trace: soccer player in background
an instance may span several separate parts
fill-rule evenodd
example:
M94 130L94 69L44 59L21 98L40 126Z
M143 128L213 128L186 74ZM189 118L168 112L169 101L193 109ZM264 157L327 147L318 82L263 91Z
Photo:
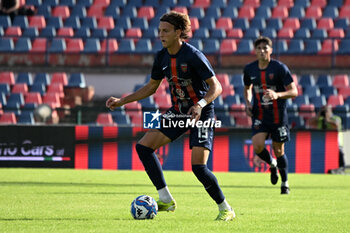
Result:
M170 88L172 100L172 106L163 116L163 120L167 116L172 116L171 121L184 121L184 115L191 119L204 121L214 119L214 106L212 102L215 98L221 94L222 88L209 62L202 52L184 41L188 37L188 33L191 29L190 21L188 15L172 11L163 15L160 19L159 30L159 36L164 48L156 54L152 70L150 81L143 87L132 94L123 98L110 97L106 102L106 106L112 110L125 104L145 98L155 93L165 76L167 80ZM176 207L176 203L167 186L164 178L161 165L154 151L163 146L173 141L190 129L190 147L192 151L191 163L193 172L211 197L217 203L219 210L219 214L216 219L226 221L234 219L235 215L234 211L227 202L215 176L207 167L207 161L212 147L214 130L213 127L194 127L184 128L176 127L166 128L161 126L161 129L150 129L140 140L136 146L137 152L150 179L156 188L159 194L158 207L160 211L174 211Z
M290 72L287 66L279 61L275 60L271 58L272 50L272 42L270 38L266 37L259 37L254 43L257 60L246 65L244 69L244 96L246 104L246 111L248 115L252 117L252 142L255 153L263 160L270 165L270 180L274 186L278 181L278 176L277 167L281 176L281 194L289 194L290 191L288 183L288 159L284 152L284 143L290 139L286 106L286 99L295 97L299 94ZM271 155L265 147L265 141L268 137L272 137L272 145L274 153L277 158L277 162Z

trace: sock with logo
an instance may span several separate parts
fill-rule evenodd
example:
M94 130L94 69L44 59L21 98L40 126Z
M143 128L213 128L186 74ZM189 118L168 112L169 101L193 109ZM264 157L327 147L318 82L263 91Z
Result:
M288 179L288 159L286 155L282 155L282 156L277 158L277 164L281 177L282 182L286 182Z
M266 163L271 164L273 159L272 157L266 148L264 148L258 155L257 153L258 157L259 157L266 162Z
M208 193L214 201L218 204L222 203L225 199L224 195L221 189L215 176L207 167L207 165L192 165L192 170L195 175L200 182L201 182Z
M137 143L136 148L137 152L146 172L151 180L153 184L157 189L158 190L163 188L166 187L166 183L163 174L161 165L153 149L142 145Z

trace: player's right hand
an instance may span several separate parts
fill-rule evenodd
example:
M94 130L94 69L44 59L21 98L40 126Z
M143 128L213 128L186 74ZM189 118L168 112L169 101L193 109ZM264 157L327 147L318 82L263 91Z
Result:
M115 108L123 106L123 104L121 100L121 99L114 97L110 97L106 102L106 107L113 111Z
M252 111L252 107L251 106L247 106L246 108L246 112L249 117L252 117L253 116Z

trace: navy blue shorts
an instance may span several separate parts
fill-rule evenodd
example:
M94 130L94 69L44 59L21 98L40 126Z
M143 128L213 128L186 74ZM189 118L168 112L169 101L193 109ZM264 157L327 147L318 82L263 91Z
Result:
M253 119L252 130L252 134L253 136L258 133L263 132L268 133L268 134L267 138L271 137L272 141L277 142L285 142L290 140L290 131L288 125L268 124L264 123L259 120L255 119Z
M214 132L214 127L208 127L202 126L204 127L198 127L195 125L186 125L186 122L190 120L190 116L181 113L177 111L172 107L165 112L161 117L161 128L157 130L159 130L165 135L173 141L185 133L190 129L190 149L195 146L200 147L204 147L212 151L213 138ZM211 121L215 120L214 114L214 110L210 108L203 108L200 119L202 122L207 121L211 122Z

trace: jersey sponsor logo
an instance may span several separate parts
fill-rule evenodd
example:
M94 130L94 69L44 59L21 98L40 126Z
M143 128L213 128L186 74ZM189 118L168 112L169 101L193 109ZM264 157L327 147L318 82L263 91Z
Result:
M188 68L187 64L185 63L184 63L179 66L181 66L181 70L185 73L187 72Z

